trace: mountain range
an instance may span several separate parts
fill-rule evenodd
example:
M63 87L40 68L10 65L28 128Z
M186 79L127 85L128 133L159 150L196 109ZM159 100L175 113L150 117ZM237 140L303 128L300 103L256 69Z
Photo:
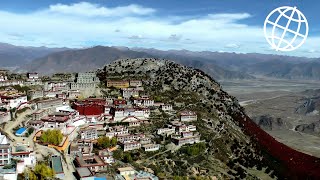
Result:
M320 80L320 59L316 58L296 57L275 55L259 54L254 53L244 54L205 51L197 52L186 50L171 50L165 51L154 49L136 48L132 48L116 46L111 47L99 46L83 49L52 48L40 47L27 47L15 46L7 44L0 44L0 65L5 67L12 66L18 66L16 70L20 72L35 71L44 74L50 74L58 72L80 72L93 70L118 59L146 58L147 57L151 58L168 59L187 66L202 70L216 79L251 79L262 76L275 78L288 79L313 80Z
M51 53L67 50L67 48L57 48L37 47L32 47L16 46L9 44L4 43L0 43L0 66L5 67L16 67L22 64L24 64L30 62L36 58L42 57Z

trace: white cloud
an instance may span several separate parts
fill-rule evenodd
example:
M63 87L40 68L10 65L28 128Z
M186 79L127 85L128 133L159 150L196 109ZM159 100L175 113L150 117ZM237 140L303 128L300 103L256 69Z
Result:
M226 43L225 48L235 49L240 48L240 45L239 45L235 43L229 43L231 44L227 44Z
M50 13L56 13L69 15L82 16L87 16L91 17L95 16L112 17L122 16L135 15L146 15L151 14L155 12L155 10L151 8L147 8L137 5L133 4L128 6L122 6L111 8L104 7L97 4L94 4L86 2L81 2L73 4L69 5L61 4L50 5L49 9L45 11L47 11Z
M232 13L230 14L223 13L219 14L209 14L208 16L209 18L215 20L213 19L220 20L226 20L233 21L245 19L252 17L249 13Z
M0 37L1 41L18 45L39 46L43 45L56 46L79 47L98 45L120 46L168 49L184 49L200 51L204 50L219 51L234 51L243 53L248 52L269 53L277 53L270 50L269 44L265 40L262 28L263 22L261 22L261 26L250 26L242 22L253 16L247 13L211 14L200 17L184 17L186 16L174 17L162 16L154 9L137 5L132 5L117 7L108 7L86 2L68 5L62 4L56 4L44 9L30 13L13 13L0 10L0 23L3 25L0 32ZM317 49L320 39L316 37L310 37L302 48L292 53L284 55L305 55L310 49ZM320 51L306 54L315 56L319 55ZM13 34L19 34L24 35L21 37L14 37Z

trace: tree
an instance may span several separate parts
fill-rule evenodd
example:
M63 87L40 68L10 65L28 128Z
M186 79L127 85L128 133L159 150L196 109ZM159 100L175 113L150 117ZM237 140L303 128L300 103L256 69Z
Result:
M111 142L110 143L112 147L113 145L113 147L117 145L117 138L116 137L112 137Z
M48 144L58 145L62 142L63 138L63 136L61 132L61 131L56 129L52 130L49 129L49 130L43 132L40 137L40 141L44 143L50 143Z
M110 147L110 141L109 137L103 136L104 137L99 137L97 141L97 145L98 147L103 149L106 148Z
M123 159L124 162L128 163L132 162L132 158L130 153L125 153Z
M55 175L55 174L52 168L43 163L40 163L35 165L34 170L29 169L25 170L24 175L27 175L29 180L42 180L53 179Z
M29 180L38 180L38 179L36 175L32 170L28 169L29 170L25 170L24 175L27 175ZM26 177L22 178L25 179L25 178Z
M120 150L117 150L113 151L113 157L116 159L121 160L123 157L123 152Z
M41 164L37 164L34 169L34 172L37 177L42 180L47 179L53 178L55 173L54 173L53 169L52 169L48 166L43 163L39 163Z
M34 132L34 128L32 127L31 126L28 130L28 133L29 135L33 133Z

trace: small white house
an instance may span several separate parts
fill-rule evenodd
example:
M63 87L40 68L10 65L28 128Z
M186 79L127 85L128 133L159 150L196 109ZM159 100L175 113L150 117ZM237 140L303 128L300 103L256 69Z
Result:
M122 168L118 168L119 174L123 176L127 176L134 175L135 174L135 170L131 167L124 167Z
M27 103L27 96L23 95L22 96L18 96L9 100L9 107L12 108L16 108L20 106L21 104L26 103Z
M162 105L161 107L163 111L172 111L173 109L172 105L168 104L166 105Z
M142 146L145 152L146 151L147 152L156 151L160 149L160 145L158 144L147 144Z

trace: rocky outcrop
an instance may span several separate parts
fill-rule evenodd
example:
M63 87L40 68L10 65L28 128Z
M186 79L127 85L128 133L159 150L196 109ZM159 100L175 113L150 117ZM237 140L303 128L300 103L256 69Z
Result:
M309 134L320 135L320 121L317 122L316 122L309 124L302 124L295 127L295 130L301 132Z
M254 122L259 125L262 129L267 130L275 130L284 128L284 121L280 118L275 118L269 115L261 115L263 116L255 117L253 118Z

